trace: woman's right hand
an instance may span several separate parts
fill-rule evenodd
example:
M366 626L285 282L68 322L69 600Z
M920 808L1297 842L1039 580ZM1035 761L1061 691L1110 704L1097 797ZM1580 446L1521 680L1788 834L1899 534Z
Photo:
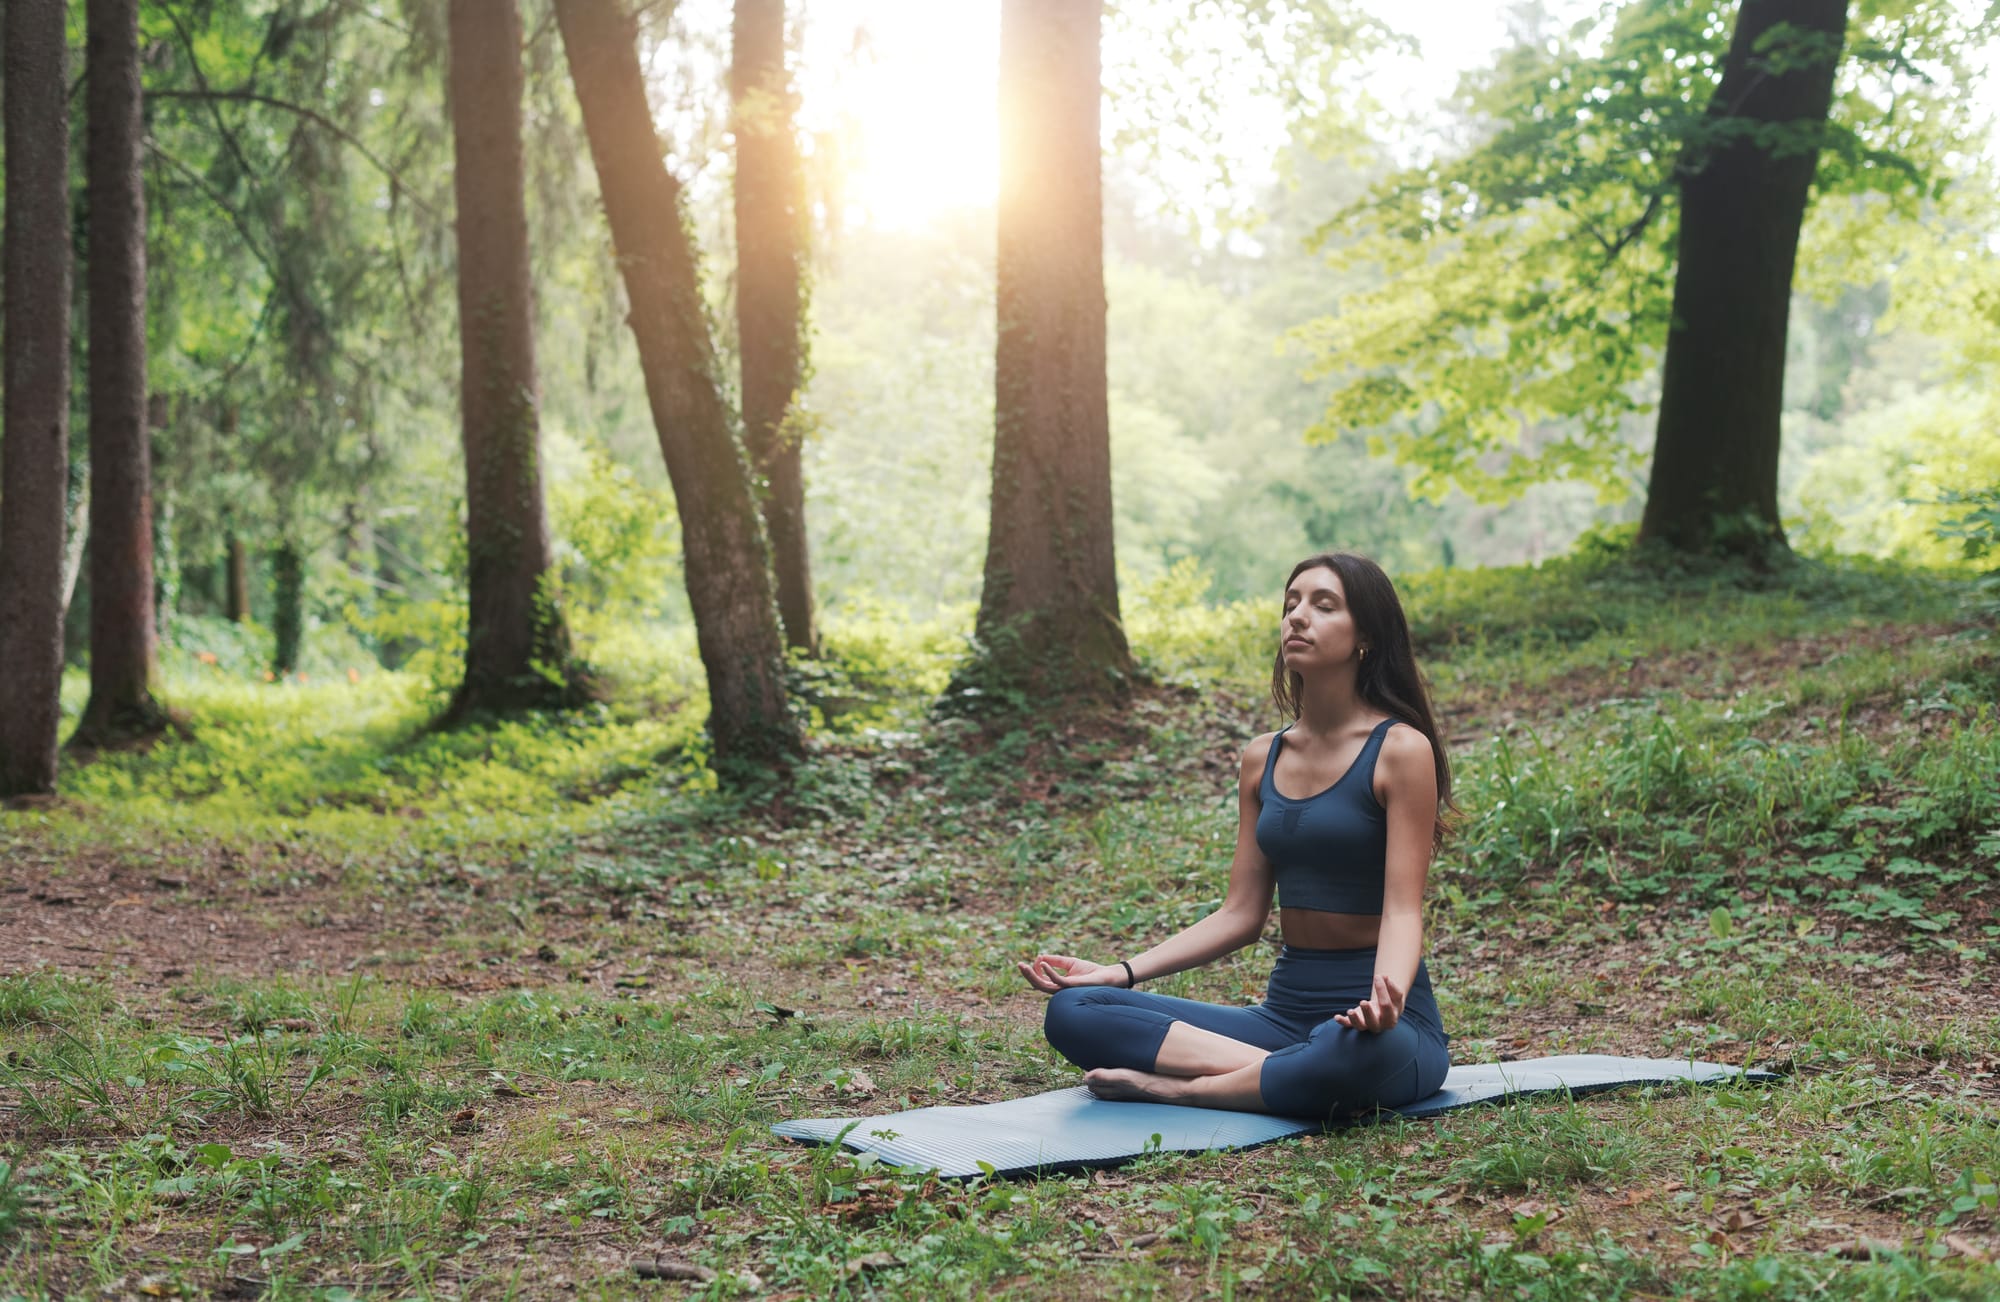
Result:
M1017 963L1017 968L1028 982L1040 991L1052 994L1061 989L1082 986L1110 986L1122 988L1126 985L1124 964L1105 966L1086 960L1064 955L1039 954L1031 961Z

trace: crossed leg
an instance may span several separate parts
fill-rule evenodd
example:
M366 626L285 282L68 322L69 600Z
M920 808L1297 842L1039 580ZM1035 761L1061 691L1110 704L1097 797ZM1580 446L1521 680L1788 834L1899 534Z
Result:
M1261 1089L1262 1064L1271 1051L1177 1020L1168 1027L1152 1072L1128 1068L1099 1067L1086 1072L1085 1085L1097 1096L1105 1099L1165 1102L1237 1110L1264 1111Z
M1303 1031L1284 1024L1260 1007L1233 1008L1124 989L1090 987L1059 991L1049 1002L1044 1029L1053 1047L1086 1071L1086 1085L1100 1097L1323 1117L1403 1104L1438 1089L1449 1065L1443 1043L1428 1043L1407 1018L1381 1033L1359 1031L1328 1019Z
M1104 987L1061 990L1050 1000L1044 1028L1053 1047L1086 1071L1085 1085L1102 1098L1175 1102L1232 1109L1266 1110L1260 1091L1261 1064L1271 1052L1299 1041L1299 1031L1281 1025L1258 1008L1228 1007L1156 994Z

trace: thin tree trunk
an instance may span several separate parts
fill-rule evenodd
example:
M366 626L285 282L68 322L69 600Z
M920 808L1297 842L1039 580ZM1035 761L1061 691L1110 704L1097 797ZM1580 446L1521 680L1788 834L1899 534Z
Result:
M1777 505L1783 385L1791 293L1798 242L1841 56L1848 7L1843 0L1745 0L1702 132L1681 163L1681 221L1675 288L1650 484L1639 537L1683 551L1761 554L1786 547Z
M664 166L636 50L636 26L615 0L556 0L556 11L630 305L629 320L639 351L648 397L682 522L685 575L711 701L710 725L719 770L781 762L800 747L799 729L784 694L782 637L772 589L766 542L742 448L734 435L700 292L695 251L682 220L680 188Z
M232 531L227 537L226 574L226 616L232 622L241 624L247 620L249 613L248 550L241 537Z
M155 735L169 720L152 693L155 659L152 516L147 398L145 205L140 175L142 130L138 50L138 0L86 0L86 89L88 208L89 451L91 480L90 697L70 744L86 748Z
M75 501L69 509L62 575L62 608L65 624L74 599L76 590L83 568L89 534L90 489L86 476L79 485Z
M1084 695L1118 694L1131 664L1120 619L1114 561L1106 355L1106 300L1103 275L1100 128L1100 0L1002 0L1000 54L1000 196L998 205L996 415L989 542L977 628L986 662L1012 680Z
M813 654L818 650L806 523L797 401L805 363L804 311L808 224L803 171L796 140L795 100L785 68L785 0L734 0L731 88L736 155L734 202L738 264L736 299L745 444L755 471L764 479L763 516L770 542L780 612L788 646Z
M574 705L587 695L572 662L570 639L551 585L551 553L541 477L531 282L523 185L521 27L515 0L451 0L449 8L449 85L453 126L461 354L461 399L467 483L469 614L465 677L445 717Z
M11 0L0 14L0 59L4 59L5 204L4 234L4 319L0 319L0 347L4 347L4 445L0 445L0 797L53 792L56 781L65 606L64 572L68 455L70 257L66 85L65 3L61 0Z
M277 677L283 678L297 668L302 643L304 582L304 563L302 554L294 541L286 537L272 551L273 613L272 617L273 647L272 671Z

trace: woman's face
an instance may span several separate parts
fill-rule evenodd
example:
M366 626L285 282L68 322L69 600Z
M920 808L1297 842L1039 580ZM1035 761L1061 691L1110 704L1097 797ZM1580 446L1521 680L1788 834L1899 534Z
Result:
M1296 672L1343 663L1356 657L1358 636L1338 574L1329 567L1314 567L1298 573L1284 593L1281 627L1281 652L1287 668Z

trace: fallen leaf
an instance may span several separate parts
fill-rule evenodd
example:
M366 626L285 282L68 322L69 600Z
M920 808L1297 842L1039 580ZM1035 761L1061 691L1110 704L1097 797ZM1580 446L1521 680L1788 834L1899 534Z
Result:
M850 1278L865 1272L879 1271L897 1268L905 1264L901 1259L888 1252L875 1252L848 1261L843 1268L843 1273Z
M630 1263L630 1269L638 1278L689 1281L706 1284L715 1280L716 1272L708 1268L691 1263L668 1259L647 1259L636 1259Z
M1955 1234L1946 1234L1943 1238L1943 1242L1956 1253L1972 1261L1982 1263L1992 1260L1992 1256L1988 1251L1961 1235Z
M450 1119L450 1128L453 1133L460 1134L472 1133L477 1128L478 1120L478 1114L474 1108L465 1108L454 1114Z

